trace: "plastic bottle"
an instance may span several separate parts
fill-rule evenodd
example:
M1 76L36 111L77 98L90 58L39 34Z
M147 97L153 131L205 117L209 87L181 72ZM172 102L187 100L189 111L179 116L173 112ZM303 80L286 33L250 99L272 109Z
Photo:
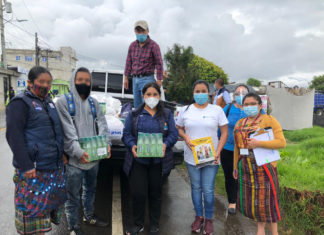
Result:
M150 156L152 157L156 157L158 156L157 149L158 149L157 146L158 148L157 143L158 143L157 138L157 134L155 133L151 134L150 135Z
M97 160L97 144L96 137L92 137L90 138L91 144L91 150L92 154L91 157L91 161Z
M139 132L138 134L137 149L137 153L138 157L143 157L143 152L144 148L143 143L143 133Z
M163 157L163 138L161 133L160 132L157 136L157 147L158 145L157 150L158 148L157 152L159 157Z
M146 157L150 157L150 135L146 133L144 136L145 136L144 143L145 148L144 151L145 152L144 155Z

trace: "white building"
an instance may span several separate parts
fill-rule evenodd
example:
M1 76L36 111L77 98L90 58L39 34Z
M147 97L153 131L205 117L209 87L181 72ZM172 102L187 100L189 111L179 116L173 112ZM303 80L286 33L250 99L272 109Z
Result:
M49 69L54 79L61 79L69 81L73 70L75 69L77 60L76 53L74 49L70 47L61 47L59 51L45 50L41 50L40 55L40 65ZM21 67L29 71L36 63L35 56L35 50L25 49L6 49L8 67Z

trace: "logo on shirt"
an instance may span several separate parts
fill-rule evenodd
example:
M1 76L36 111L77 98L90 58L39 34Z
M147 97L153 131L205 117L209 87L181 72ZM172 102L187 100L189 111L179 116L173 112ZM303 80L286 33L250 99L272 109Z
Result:
M35 110L41 111L42 109L41 105L34 101L32 101L32 103L34 107Z

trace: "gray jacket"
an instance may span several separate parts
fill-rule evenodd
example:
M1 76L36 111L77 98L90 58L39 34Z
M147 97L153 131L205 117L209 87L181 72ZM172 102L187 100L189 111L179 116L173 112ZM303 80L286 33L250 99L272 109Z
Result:
M96 135L95 126L95 122L93 118L88 98L83 101L77 91L75 85L75 71L71 78L71 85L70 89L73 94L75 105L76 113L75 118L75 126L72 119L69 113L67 103L65 96L60 97L56 102L56 106L62 125L64 133L64 152L70 157L69 164L84 170L90 169L96 165L100 161L96 161L85 164L80 163L79 161L85 151L81 149L78 139L81 137L90 137ZM99 135L107 135L107 143L111 145L110 141L108 138L108 128L106 120L98 101L94 99L97 115L97 120L99 132ZM92 77L91 82L92 84Z

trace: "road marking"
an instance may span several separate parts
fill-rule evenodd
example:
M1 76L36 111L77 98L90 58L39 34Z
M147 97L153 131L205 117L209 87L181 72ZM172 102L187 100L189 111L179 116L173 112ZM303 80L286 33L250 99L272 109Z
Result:
M0 128L0 132L1 132L5 130L6 130L6 128L2 128L1 130Z
M116 173L113 177L113 181L112 198L112 235L118 235L123 234L122 216L121 209L121 200L120 183L120 179L118 175Z

